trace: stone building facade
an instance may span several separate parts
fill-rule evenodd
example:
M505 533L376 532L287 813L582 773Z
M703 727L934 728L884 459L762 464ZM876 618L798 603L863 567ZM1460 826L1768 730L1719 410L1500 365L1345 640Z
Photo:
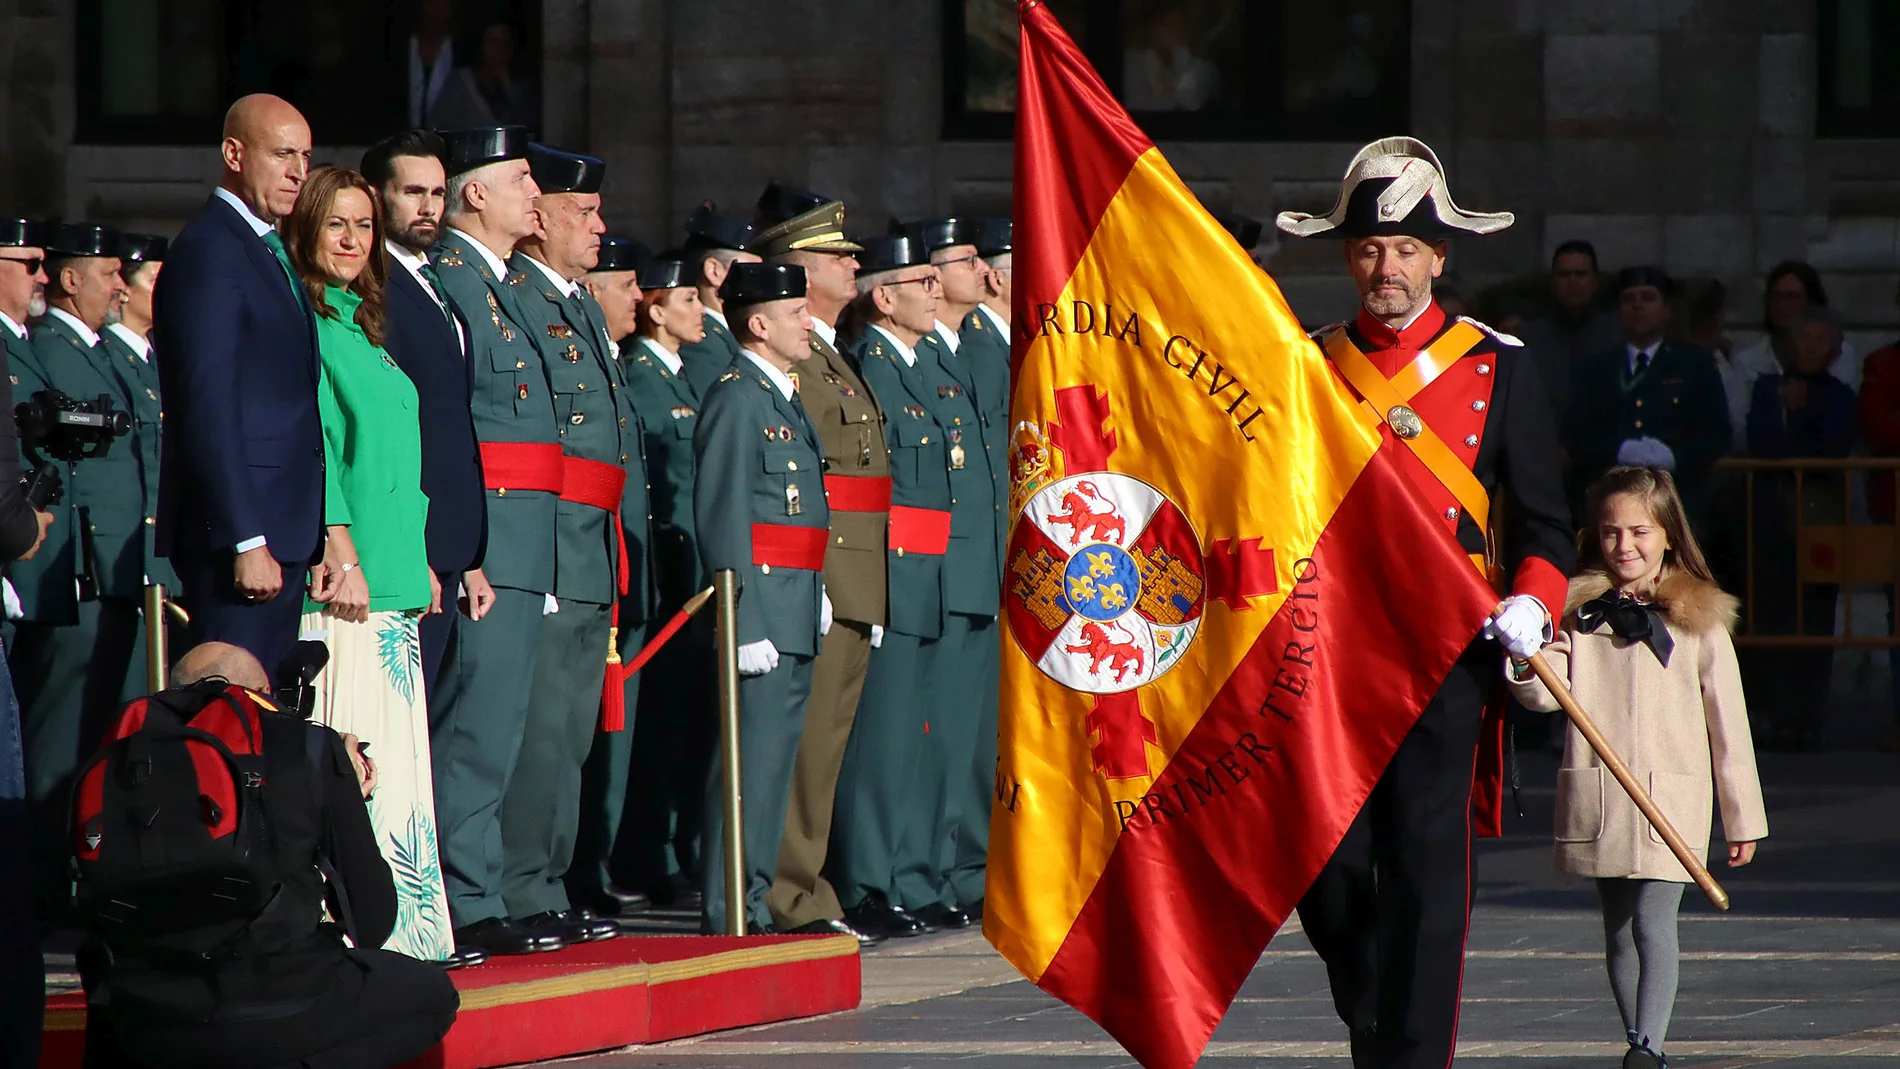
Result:
M1513 230L1455 248L1457 282L1468 291L1541 270L1555 244L1574 236L1594 240L1607 267L1658 261L1680 275L1720 278L1731 287L1730 318L1742 335L1757 318L1761 273L1779 259L1815 262L1865 350L1900 324L1893 295L1900 272L1900 140L1817 137L1817 2L1798 0L1410 0L1410 130L1438 149L1463 204L1518 213ZM609 220L657 246L672 242L690 208L703 199L747 207L768 178L783 177L844 198L862 230L880 229L884 218L932 212L1001 213L1009 203L1010 144L944 139L944 0L540 0L539 7L544 137L606 158ZM0 210L66 214L132 227L171 230L203 199L216 166L209 147L79 144L74 56L83 0L0 0ZM1324 209L1356 141L1315 142L1165 142L1163 151L1211 206L1270 220L1282 208ZM1275 242L1271 229L1260 254L1303 316L1322 322L1351 308L1332 247ZM320 158L352 163L361 146L328 145L319 128Z

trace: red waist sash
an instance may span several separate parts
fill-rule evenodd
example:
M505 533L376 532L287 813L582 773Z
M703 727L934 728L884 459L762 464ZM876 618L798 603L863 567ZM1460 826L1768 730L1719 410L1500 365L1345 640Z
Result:
M825 475L824 482L829 508L836 511L857 512L882 512L891 508L892 484L889 477Z
M828 533L828 528L758 523L753 523L751 529L754 564L822 571L824 562Z
M951 530L951 514L947 511L893 505L890 509L889 538L889 548L903 553L946 554Z

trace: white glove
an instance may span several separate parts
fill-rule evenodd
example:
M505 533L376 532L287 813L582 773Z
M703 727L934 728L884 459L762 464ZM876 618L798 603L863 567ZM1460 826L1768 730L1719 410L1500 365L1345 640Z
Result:
M1482 637L1498 641L1513 658L1527 659L1546 643L1549 614L1535 598L1523 595L1515 595L1506 599L1482 630Z
M1646 465L1647 450L1646 446L1647 438L1625 440L1619 447L1616 458L1618 464L1625 466L1642 466Z
M768 639L740 646L737 652L739 672L742 676L757 676L766 674L776 668L779 662L779 654L774 644Z
M885 634L884 628L880 625L871 624L870 643L872 648L880 648Z
M828 634L833 622L833 607L828 595L824 591L821 584L821 596L819 630L820 637Z
M23 606L13 585L9 580L0 579L0 598L4 603L4 617L8 620L20 620L24 618Z
M1676 464L1673 450L1666 443L1652 437L1646 437L1643 441L1648 442L1650 449L1650 456L1649 465L1673 472Z

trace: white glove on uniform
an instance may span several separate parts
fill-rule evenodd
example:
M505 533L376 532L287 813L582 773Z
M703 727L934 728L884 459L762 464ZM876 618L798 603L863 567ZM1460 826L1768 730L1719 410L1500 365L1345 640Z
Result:
M739 673L743 676L757 676L765 674L776 668L779 662L779 654L774 644L769 639L743 645L737 649Z
M880 648L885 632L883 626L871 624L870 644L872 648Z
M820 637L828 634L833 622L833 608L830 599L821 586L821 597L819 631Z
M1515 595L1506 599L1482 631L1483 637L1498 641L1511 656L1525 660L1538 651L1547 640L1549 616L1544 607L1536 599L1523 595Z

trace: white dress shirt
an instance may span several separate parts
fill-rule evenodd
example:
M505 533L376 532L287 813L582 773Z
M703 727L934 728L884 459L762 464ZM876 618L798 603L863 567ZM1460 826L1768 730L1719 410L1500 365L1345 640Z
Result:
M792 401L796 388L789 375L773 366L760 356L750 350L742 350L742 354L765 373L770 381L776 386L787 401Z
M915 367L917 359L914 349L904 344L889 331L880 325L872 324L871 329L878 331L890 344L894 346L905 363L907 367Z
M1626 354L1628 370L1633 375L1639 371L1639 364L1653 360L1662 343L1659 339L1645 347L1639 347L1626 343Z
M106 330L111 332L134 351L145 362L150 363L151 344L148 339L120 323L107 325Z
M100 335L74 316L64 310L55 307L47 309L49 316L57 317L86 341L89 347L97 347L100 342Z
M571 281L559 277L548 265L533 257L524 254L522 258L535 266L557 289L565 298L573 298L579 290L578 285Z
M0 312L0 326L3 326L17 337L23 340L28 339L30 335L26 327L14 320L4 312Z
M979 304L977 307L980 314L987 318L995 330L1008 342L1010 338L1008 324L1002 319L1000 315L986 304Z
M710 316L723 328L730 332L731 328L726 316L720 311L709 309L705 309L705 314Z
M939 337L945 344L953 355L957 353L960 345L960 339L957 332L938 319L935 323L935 331Z
M449 231L459 235L471 246L490 268L498 280L504 280L509 276L509 271L504 261L477 238L454 227L448 227Z
M273 225L261 219L239 197L220 186L213 192L236 209L259 238L275 229Z
M638 342L658 360L670 373L676 377L680 375L683 367L683 360L675 354L668 351L655 340L647 337L641 337Z
M811 329L818 334L827 345L836 350L836 330L833 325L815 317L811 318Z
M443 297L421 272L425 262L423 258L392 241L385 239L385 247L390 257L407 270L424 291L440 308L453 326L463 355L467 356L467 340L460 320L451 313Z

